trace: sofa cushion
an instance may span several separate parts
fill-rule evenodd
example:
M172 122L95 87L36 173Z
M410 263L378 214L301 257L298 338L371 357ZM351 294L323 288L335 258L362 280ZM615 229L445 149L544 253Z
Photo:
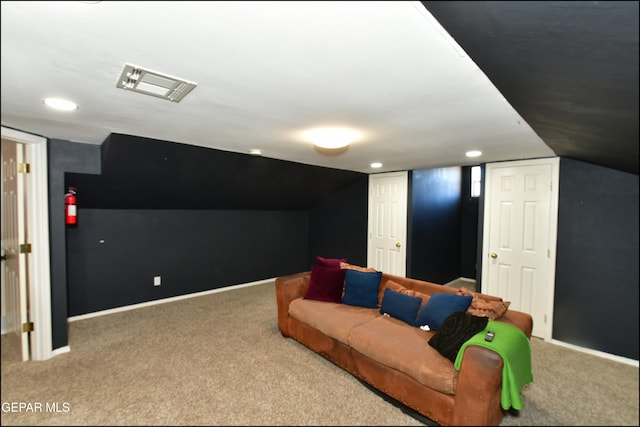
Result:
M309 285L304 297L306 299L316 300L320 301L341 303L345 277L344 270L337 268L329 268L318 265L312 265L311 270Z
M344 269L353 270L364 272L375 272L378 271L374 269L369 267L363 267L352 264L350 264L345 261L346 262L340 262L340 268Z
M451 395L455 392L459 373L455 369L453 363L428 344L428 340L433 336L434 332L422 330L411 326L400 320L385 316L381 316L353 328L349 338L349 345L356 351L381 364L405 373L422 384L435 390Z
M472 301L466 312L471 315L482 317L487 317L493 320L498 319L504 315L512 302L505 302L500 299L492 300L486 300L482 298L476 293L465 288L461 288L456 291L457 295L472 296Z
M421 304L422 300L420 297L405 294L386 288L384 294L380 308L380 313L388 315L404 321L405 322L413 326L415 325L417 314Z
M289 315L294 318L320 331L330 337L347 345L349 336L354 327L380 316L381 316L377 309L368 309L359 307L299 298L292 301L289 306Z
M487 317L492 320L500 319L506 312L510 306L511 302L503 301L488 301L480 299L479 298L476 302L472 302L467 311L467 313L475 316L482 317Z
M432 295L422 309L419 311L416 322L416 326L421 326L428 325L431 330L437 330L448 316L455 312L460 311L466 312L472 300L472 296L466 296L444 293Z
M370 308L378 308L378 290L382 273L380 272L364 272L348 269L345 272L345 287L342 302L347 305L360 306Z

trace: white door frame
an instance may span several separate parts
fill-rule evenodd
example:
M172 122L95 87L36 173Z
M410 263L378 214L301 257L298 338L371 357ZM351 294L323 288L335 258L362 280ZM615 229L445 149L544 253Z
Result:
M26 242L26 208L24 200L25 190L25 174L21 167L25 162L24 155L24 145L2 138L2 188L3 216L2 220L4 256L2 273L3 319L7 323L3 325L3 334L8 334L13 344L19 347L22 361L30 360L30 334L23 332L23 327L28 321L27 300L28 302L27 281L28 254L22 253L20 249L21 245Z
M26 175L25 183L27 198L27 234L32 247L28 267L29 316L34 325L34 329L31 333L31 360L45 360L53 357L52 342L50 271L48 185L47 138L15 130L1 126L1 137L24 145L25 151L25 162L30 163L30 173Z
M490 189L491 171L495 167L515 166L513 167L546 164L551 164L551 191L549 213L548 259L546 283L547 283L545 307L546 319L543 340L552 341L555 282L557 239L558 202L559 192L559 157L553 158L546 158L504 162L490 163L486 164L484 191L485 189L483 224L482 275L482 292L486 292L488 286L489 254L490 235L490 217L488 213L492 202Z

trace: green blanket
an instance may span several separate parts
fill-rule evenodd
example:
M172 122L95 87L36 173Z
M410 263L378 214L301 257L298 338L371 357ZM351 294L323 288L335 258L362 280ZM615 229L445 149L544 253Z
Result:
M531 367L531 349L529 340L523 332L517 327L497 321L489 321L486 328L465 342L461 347L454 363L455 370L460 369L465 348L470 345L474 345L488 348L500 354L503 359L503 373L501 399L501 405L503 409L507 410L511 407L519 411L523 406L520 393L525 384L533 382ZM490 342L485 341L486 331L495 331L495 338Z

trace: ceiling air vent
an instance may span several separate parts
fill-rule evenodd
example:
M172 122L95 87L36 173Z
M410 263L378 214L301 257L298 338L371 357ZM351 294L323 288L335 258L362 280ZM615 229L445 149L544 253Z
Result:
M117 87L169 100L175 102L179 102L198 84L170 76L145 69L132 65L126 64L118 80Z

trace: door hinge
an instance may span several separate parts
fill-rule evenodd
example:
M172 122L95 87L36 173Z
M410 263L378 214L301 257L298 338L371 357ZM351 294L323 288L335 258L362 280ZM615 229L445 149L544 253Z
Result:
M26 333L35 331L34 330L34 323L32 322L26 322L22 324L22 332Z
M18 173L30 173L30 164L28 163L19 163L18 166Z
M31 253L32 247L31 249L31 244L27 243L23 244L21 244L19 248L20 253Z

